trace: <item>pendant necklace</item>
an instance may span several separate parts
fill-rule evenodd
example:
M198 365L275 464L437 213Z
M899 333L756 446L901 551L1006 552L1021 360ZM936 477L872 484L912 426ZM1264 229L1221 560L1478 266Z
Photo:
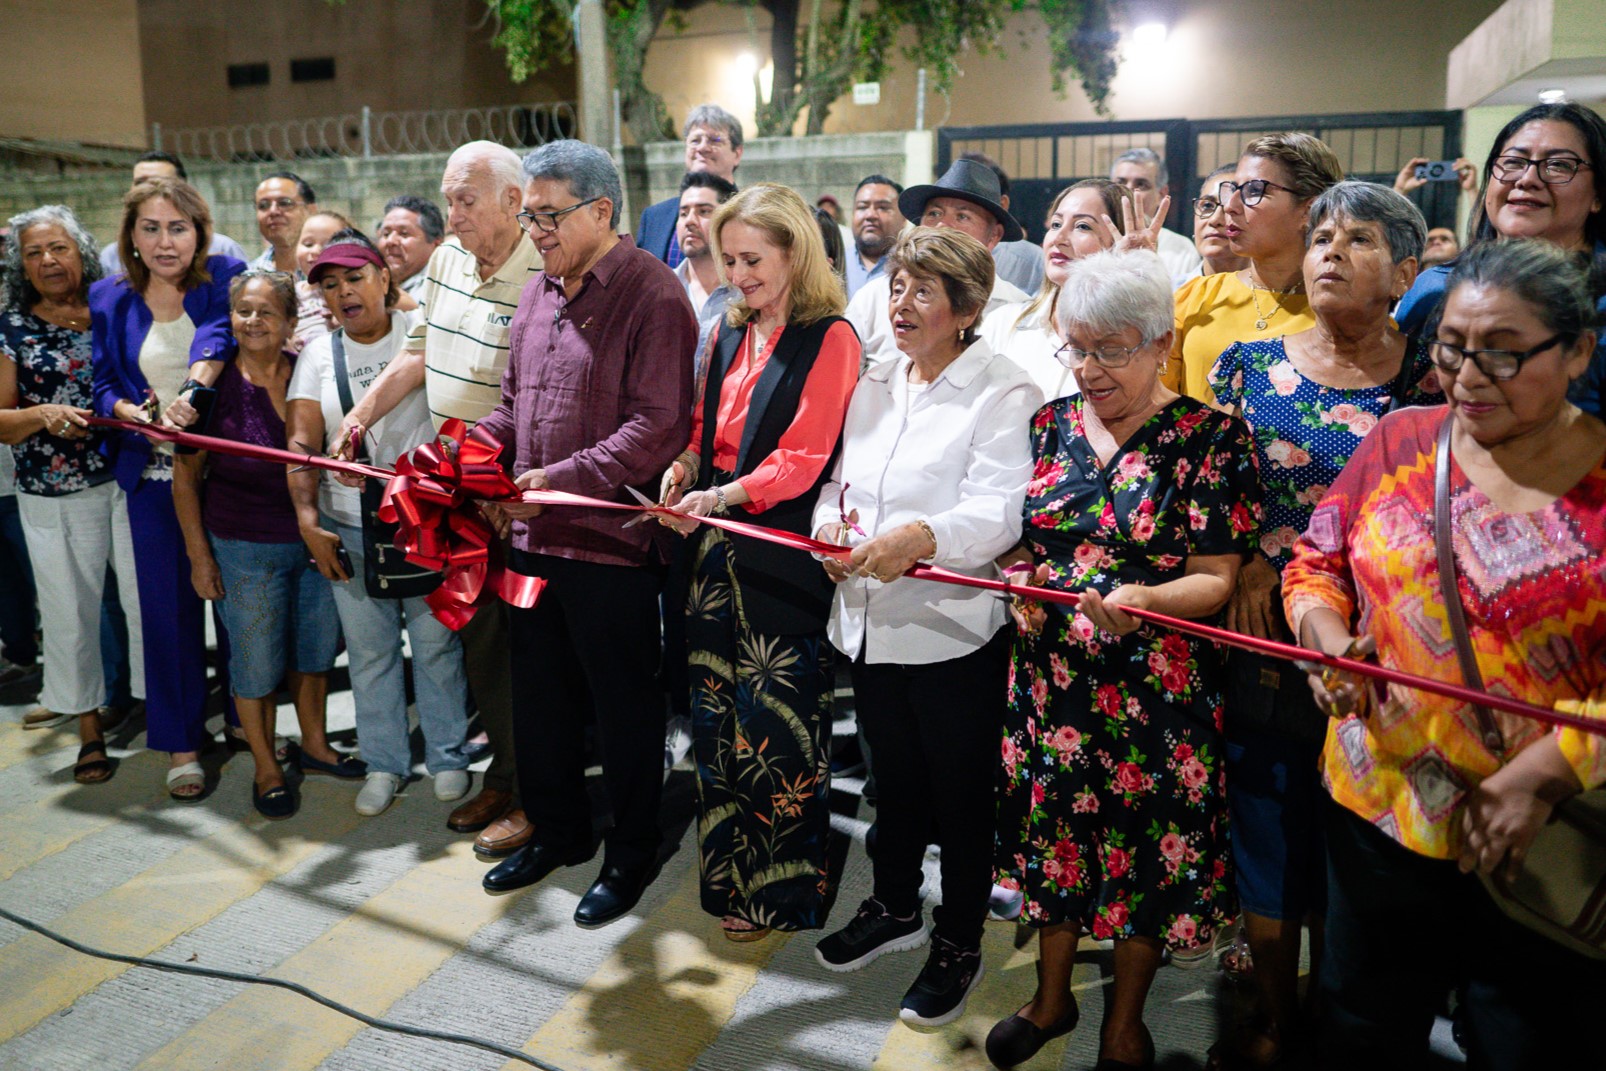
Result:
M1258 286L1252 268L1249 273L1249 282L1252 302L1257 316L1254 326L1257 331L1266 331L1269 325L1269 317L1282 310L1278 297L1303 292L1303 285L1298 285L1285 289L1277 289ZM1258 294L1262 289L1273 296L1273 308L1269 314L1262 311L1258 301Z

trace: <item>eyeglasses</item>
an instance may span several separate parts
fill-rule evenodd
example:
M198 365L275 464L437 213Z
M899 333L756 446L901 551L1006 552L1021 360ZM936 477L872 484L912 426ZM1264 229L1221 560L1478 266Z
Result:
M1209 218L1222 208L1223 202L1214 197L1204 196L1194 199L1192 203L1195 214L1198 218L1203 219Z
M1535 346L1523 351L1514 351L1495 349L1469 349L1435 338L1429 344L1429 355L1436 366L1452 374L1459 371L1467 358L1472 359L1481 373L1493 380L1508 380L1518 375L1524 362L1547 349L1566 340L1563 335L1558 334Z
M1061 346L1055 353L1055 357L1065 368L1074 369L1081 367L1090 358L1102 369L1117 369L1127 366L1136 352L1151 344L1145 341L1135 346L1124 348L1112 346L1102 347L1096 350L1082 350L1068 343Z
M1534 159L1515 155L1498 157L1491 168L1494 177L1505 183L1514 183L1520 180L1530 167L1535 167L1540 181L1547 185L1558 186L1570 183L1580 169L1589 169L1589 164L1576 157L1563 156Z
M1290 188L1264 179L1256 179L1241 183L1225 181L1218 184L1218 198L1223 203L1229 201L1235 192L1241 196L1243 205L1250 208L1261 202L1269 189L1279 189L1292 194L1297 193Z
M255 202L255 207L258 212L266 213L276 207L286 211L304 203L300 200L291 198L278 198L276 199L262 199Z
M728 138L718 134L695 134L685 139L688 147L697 148L702 147L717 148L728 143Z
M552 212L539 212L533 213L526 211L519 212L516 218L520 228L527 233L533 228L542 233L554 233L563 217L585 206L602 199L600 195Z

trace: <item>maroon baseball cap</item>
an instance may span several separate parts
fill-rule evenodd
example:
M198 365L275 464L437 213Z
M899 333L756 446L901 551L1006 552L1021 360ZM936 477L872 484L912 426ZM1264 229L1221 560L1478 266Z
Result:
M337 242L325 247L307 274L308 282L316 283L326 268L358 268L368 264L381 268L385 266L382 258L378 252L359 242Z

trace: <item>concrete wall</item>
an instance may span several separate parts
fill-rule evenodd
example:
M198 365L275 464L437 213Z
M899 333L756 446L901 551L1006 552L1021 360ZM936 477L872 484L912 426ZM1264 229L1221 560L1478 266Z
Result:
M1116 119L1241 117L1258 115L1440 109L1445 106L1446 59L1451 49L1499 6L1498 0L1291 0L1274 4L1229 0L1192 0L1170 6L1176 13L1165 43L1152 53L1128 56L1117 76L1110 104ZM1040 15L1030 10L1011 16L999 40L1003 55L962 57L963 72L949 98L931 94L926 102L927 126L1090 121L1098 119L1078 86L1062 100L1051 92L1049 59ZM750 52L761 65L768 57L769 17L757 11L757 36L750 35L741 16L719 5L706 5L689 12L683 31L662 30L649 53L646 82L663 95L677 124L697 102L716 100L750 124L754 92L737 58ZM846 98L836 103L826 124L828 134L914 128L916 73L900 57L882 82L880 104L858 107Z
M141 57L138 47L137 0L4 0L0 36L4 38L5 58L0 64L0 135L76 141L115 145L143 145L146 123L141 93Z
M934 137L929 133L885 132L874 134L749 140L738 177L743 184L772 180L794 186L811 201L821 193L832 191L845 206L859 178L879 172L906 182L929 181L934 158ZM313 186L321 207L338 210L363 230L371 231L386 200L399 193L417 193L440 203L439 186L447 155L431 154L364 159L346 158L296 161L291 168ZM67 203L102 242L114 240L121 216L121 198L128 186L129 174L121 169L54 177L15 176L0 184L0 219L44 203ZM216 227L253 251L262 247L251 202L261 175L280 169L278 165L190 163L190 179L211 203ZM684 168L683 149L677 142L627 150L622 164L627 198L620 229L634 232L642 207L676 193Z
M145 63L144 101L149 120L167 127L198 127L341 114L368 106L380 111L447 109L574 99L572 66L517 86L508 75L504 55L489 43L495 29L486 21L484 0L347 0L337 6L324 0L206 0L138 0L141 48ZM335 58L334 80L292 83L290 60L328 56ZM228 65L268 62L271 82L265 86L230 89L226 74Z

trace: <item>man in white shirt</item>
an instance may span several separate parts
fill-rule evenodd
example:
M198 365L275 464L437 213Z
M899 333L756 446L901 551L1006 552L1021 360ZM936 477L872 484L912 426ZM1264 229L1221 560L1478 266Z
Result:
M951 227L973 236L991 251L1002 241L1020 241L1025 232L1001 204L999 179L993 170L972 160L958 159L935 184L910 187L899 196L899 209L905 218L925 227ZM861 338L864 368L897 355L889 311L890 279L884 274L863 286L847 307L845 315ZM1027 300L1028 294L997 275L982 318L1002 305Z
M136 160L132 169L132 185L152 178L169 177L187 181L187 173L180 158L173 154L157 150L142 153ZM247 262L250 258L238 242L226 235L213 231L207 254L228 256ZM112 276L123 272L118 243L114 240L101 249L100 258L106 277Z
M676 240L684 259L673 270L685 287L698 321L699 335L695 358L696 377L700 378L703 358L709 336L716 330L732 295L732 287L721 283L713 255L709 224L718 207L737 194L737 188L732 182L710 172L687 172L682 179L676 227Z
M345 418L336 441L347 442L352 430L370 427L421 385L436 428L451 417L475 424L498 406L509 353L511 322L524 286L541 272L541 257L520 226L524 173L517 153L487 140L461 145L448 159L441 186L450 236L430 256L418 296L425 315L409 332L404 350L388 365ZM481 792L449 814L446 825L455 832L478 833L473 850L484 859L502 858L528 843L533 831L519 800L512 723L506 604L496 600L482 609L461 631L471 689L492 748L492 762L483 775Z
M1146 225L1153 216L1161 199L1170 194L1168 173L1163 158L1149 148L1140 147L1128 150L1119 156L1112 167L1110 178L1132 192L1140 226ZM1199 274L1202 262L1194 243L1190 238L1169 229L1162 229L1159 235L1157 252L1171 277L1174 288L1178 287Z

